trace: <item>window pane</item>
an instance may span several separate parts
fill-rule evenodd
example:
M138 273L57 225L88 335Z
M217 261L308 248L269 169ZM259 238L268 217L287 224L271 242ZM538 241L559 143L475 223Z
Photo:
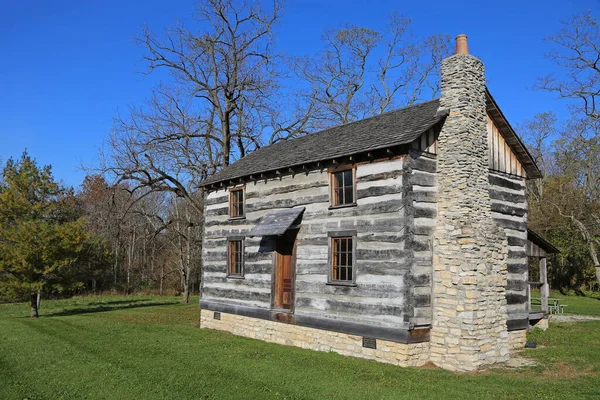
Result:
M344 204L350 204L354 203L354 191L352 186L348 186L350 187L345 187L344 192Z
M243 267L243 261L242 240L233 240L229 242L229 262L228 273L231 275L241 275Z
M344 176L343 181L344 179L344 185L342 186L352 186L353 182L352 177L353 171L351 170L347 170L342 172L343 176Z
M343 189L341 188L334 190L334 205L338 205L343 204Z
M352 269L353 253L352 254L353 246L353 237L343 237L341 238L332 238L332 280L343 281L353 281Z
M344 177L342 172L336 172L338 173L334 173L334 187L336 188L343 187L344 185Z
M355 202L354 195L354 191L353 170L347 170L333 173L332 189L333 197L333 205L340 205L351 204Z
M230 242L229 245L229 271L228 269L229 274L230 274L234 273L235 265L234 267L235 259L235 244L234 242Z
M243 216L243 191L244 190L240 189L230 191L230 217L238 217Z

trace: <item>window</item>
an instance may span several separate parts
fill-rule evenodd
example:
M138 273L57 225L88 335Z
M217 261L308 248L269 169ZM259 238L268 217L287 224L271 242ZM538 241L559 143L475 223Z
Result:
M232 189L230 191L230 198L229 209L231 218L239 218L244 216L244 187Z
M351 205L355 204L355 199L354 168L350 167L342 170L335 170L331 172L332 206L336 206Z
M233 240L229 240L228 245L228 276L243 276L244 252L243 239L235 239Z
M333 282L354 283L353 256L353 237L331 237L331 281Z

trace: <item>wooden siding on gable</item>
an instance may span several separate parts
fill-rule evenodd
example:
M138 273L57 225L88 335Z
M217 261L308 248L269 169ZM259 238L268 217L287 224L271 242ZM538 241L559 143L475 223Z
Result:
M488 114L487 119L487 127L488 141L490 150L489 161L489 166L490 170L501 172L521 177L526 177L526 174L521 163L502 135Z
M436 129L432 128L422 134L421 136L411 143L411 149L414 150L421 151L432 154L437 154L437 138Z

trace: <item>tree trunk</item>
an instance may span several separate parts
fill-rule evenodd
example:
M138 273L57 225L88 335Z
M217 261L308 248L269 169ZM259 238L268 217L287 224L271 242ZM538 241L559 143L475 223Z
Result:
M184 264L184 256L181 252L180 255L180 282L182 291L182 295L181 304L185 304L189 303L189 288L188 281L189 279L186 273L186 270ZM180 247L181 251L183 251L184 250Z
M223 163L225 167L229 166L230 162L231 146L231 130L229 114L226 111L225 119L222 123L222 127L224 135Z
M31 318L38 318L39 316L38 309L39 311L39 292L37 293L33 293L30 295L31 309Z
M118 266L119 248L119 240L117 236L117 240L115 242L114 262L113 269L113 285L115 289L117 285L117 270Z
M135 228L132 232L129 245L128 252L128 258L126 276L126 294L129 295L131 288L131 273L133 264L135 245L136 235Z
M163 295L164 277L164 261L161 265L160 281L159 292L160 295Z
M182 300L181 302L184 304L189 304L190 300L190 294L189 285L185 285L184 288Z
M192 227L190 219L189 211L189 207L187 205L185 208L185 219L187 227L186 230L187 232L185 244L185 258L184 263L185 271L184 294L184 303L187 304L190 302L190 292L191 270L191 251L192 231Z

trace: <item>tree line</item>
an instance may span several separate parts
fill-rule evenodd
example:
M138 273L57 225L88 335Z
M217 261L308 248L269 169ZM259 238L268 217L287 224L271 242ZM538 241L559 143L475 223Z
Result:
M42 295L55 296L112 291L127 293L150 291L159 294L176 293L182 295L182 302L188 302L193 287L199 288L199 268L201 247L199 218L197 212L187 205L183 200L165 193L148 191L135 193L124 183L111 186L102 175L87 176L77 192L56 181L49 166L41 166L25 151L19 159L9 159L3 169L0 181L0 300L29 300L31 304L31 315L37 318Z

